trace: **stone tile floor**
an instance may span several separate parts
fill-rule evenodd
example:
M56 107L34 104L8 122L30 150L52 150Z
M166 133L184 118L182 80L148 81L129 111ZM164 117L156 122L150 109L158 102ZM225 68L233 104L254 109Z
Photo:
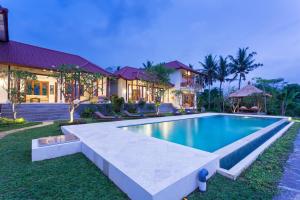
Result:
M286 165L285 168L283 176L280 182L278 187L279 187L281 191L279 195L274 198L274 200L300 200L300 130L299 132L296 139L294 143L294 152L290 155Z

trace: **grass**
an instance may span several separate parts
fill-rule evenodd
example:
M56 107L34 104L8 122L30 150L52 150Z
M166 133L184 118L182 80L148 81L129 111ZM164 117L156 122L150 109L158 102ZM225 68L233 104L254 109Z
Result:
M60 158L31 163L31 139L45 136L61 134L58 125L56 124L40 128L37 128L12 134L0 139L0 199L41 199L45 200L50 199L104 199L102 200L114 199L118 200L127 199L126 195L117 188L108 178L104 176L98 168L81 154L77 154Z
M27 127L37 125L42 123L39 122L24 122L26 123L22 123L16 124L18 123L6 124L0 124L0 132L7 131L11 130L16 129Z
M291 127L286 134L279 139L256 160L253 165L248 168L236 181L232 181L218 174L208 181L208 191L205 193L201 193L197 191L189 195L188 199L191 200L204 199L202 200L225 199L236 199L240 200L257 199L271 199L277 194L278 190L277 186L283 172L284 165L287 159L289 154L293 148L293 142L300 128L300 123L297 123Z
M9 135L0 140L0 199L86 199L97 199L106 200L110 199L119 200L128 199L128 197L122 192L106 177L101 172L98 168L81 154L77 154L49 160L31 163L31 140L34 138L61 134L58 124L48 126L24 131ZM284 164L292 148L293 142L300 127L300 123L296 123L284 136L277 141L262 155L257 160L252 166L245 171L237 181L232 181L221 176L217 175L210 179L208 185L208 192L203 194L196 191L188 196L188 200L205 199L271 199L277 192L277 184L282 174Z

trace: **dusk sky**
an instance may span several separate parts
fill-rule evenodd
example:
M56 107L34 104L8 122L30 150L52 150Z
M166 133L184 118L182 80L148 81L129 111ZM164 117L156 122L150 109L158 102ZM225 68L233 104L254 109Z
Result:
M36 0L0 0L0 4L9 9L10 38L17 41L77 54L88 59L104 68L111 66L132 66L141 67L143 62L150 60L156 63L178 60L186 64L193 64L196 69L200 67L199 62L209 53L226 56L230 54L234 55L239 47L248 47L258 53L256 60L264 64L264 66L256 70L247 77L260 76L266 78L275 78L284 77L287 81L300 83L300 0L294 0L148 0Z

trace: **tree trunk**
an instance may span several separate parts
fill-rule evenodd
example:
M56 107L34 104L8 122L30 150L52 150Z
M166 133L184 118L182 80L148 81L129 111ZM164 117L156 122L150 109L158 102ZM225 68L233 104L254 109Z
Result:
M239 80L239 84L238 89L240 89L241 85L241 78L242 78L240 73Z
M17 118L17 114L15 106L15 103L12 103L12 106L13 118L15 121Z
M209 87L208 100L208 109L210 112L211 104L211 86L209 83Z
M285 101L282 101L281 106L281 115L284 116L285 116Z
M75 108L73 104L71 106L70 104L69 115L70 113L70 118L69 122L72 123L74 122L74 114Z
M224 108L223 109L224 105L224 101L222 89L222 81L220 81L219 91L220 95L219 93L220 97L220 112L222 112L222 111Z

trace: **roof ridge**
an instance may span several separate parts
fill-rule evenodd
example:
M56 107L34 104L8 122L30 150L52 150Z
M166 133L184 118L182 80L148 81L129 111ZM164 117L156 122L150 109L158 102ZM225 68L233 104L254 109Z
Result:
M67 55L76 56L85 60L86 60L86 59L76 54L64 52L63 51L55 50L52 49L39 46L25 43L17 41L11 40L8 42L13 42L18 43L24 45L31 46L31 47L43 49L49 51L55 52L62 53Z

